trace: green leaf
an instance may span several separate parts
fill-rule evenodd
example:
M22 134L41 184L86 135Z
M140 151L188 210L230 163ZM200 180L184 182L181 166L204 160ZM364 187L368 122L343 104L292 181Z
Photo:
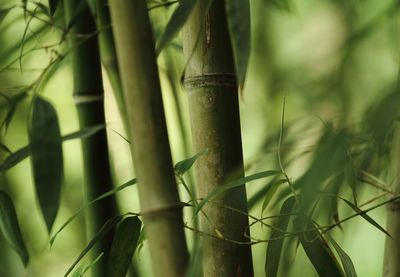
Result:
M7 8L5 9L0 9L0 24L3 22L7 15L11 10L13 8Z
M14 249L18 254L23 262L26 267L29 261L29 256L24 242L18 222L16 212L14 206L10 197L4 191L0 191L0 229L3 235L7 241Z
M287 230L290 219L289 215L292 211L295 204L295 198L290 196L283 204L280 213L283 216L278 217L275 227L277 228L272 230L270 238L271 241L268 244L266 255L265 267L265 271L266 277L273 277L277 276L284 239L283 238L277 239L285 235L284 231Z
M233 52L235 57L236 69L238 76L238 80L240 85L244 84L250 55L251 45L251 24L250 7L249 0L226 0L225 3L229 30L232 43Z
M49 6L51 15L54 15L55 12L58 4L59 0L49 0Z
M12 151L5 145L1 143L0 144L0 150L9 154L12 154Z
M78 131L62 136L62 141L64 141L76 139L84 139L89 137L97 133L102 130L106 127L104 124L98 124L100 125L89 126L91 127L84 128Z
M287 182L287 180L285 179L281 179L271 184L273 185L270 185L268 190L266 193L262 207L262 208L261 212L263 213L265 211L269 204L272 198L275 194L275 193L280 186L281 185Z
M24 147L9 155L8 155L4 161L0 166L0 173L2 173L6 171L14 166L26 158L30 155L30 147L28 146L26 146Z
M177 175L181 176L189 170L193 165L197 159L203 155L208 153L208 149L206 149L198 153L192 157L181 161L177 163L176 164L174 168Z
M241 178L232 181L227 183L228 184L223 185L212 191L197 205L195 212L197 214L206 203L214 197L228 190L245 185L245 183L255 180L282 174L280 171L271 170L269 171L265 171L261 172Z
M30 147L33 175L35 187L41 210L45 220L48 231L50 232L59 208L63 170L63 157L60 130L56 111L49 102L40 97L34 97L32 103L32 111L30 119L29 134Z
M95 203L112 195L124 189L137 183L137 179L133 179L113 189L112 190L102 194L96 198L87 203L82 207L67 220L50 239L50 244L51 246L54 242L59 233L71 222L77 217L87 208Z
M348 277L357 277L357 274L353 263L351 259L347 254L331 236L327 235L326 236L326 237L331 244L332 244L338 254L345 272L345 276Z
M389 237L392 238L392 236L382 227L374 220L369 216L367 215L365 211L362 210L349 201L343 198L341 198L344 202L368 222L375 227L381 231Z
M128 271L134 253L137 246L138 241L141 229L141 222L138 217L127 217L120 223L117 231L113 240L109 256L108 264L107 269L107 276L112 277L125 277Z
M85 273L89 270L101 259L104 254L104 252L100 253L90 264L86 265L81 265L76 269L72 275L72 277L80 277L84 276Z
M157 44L156 51L158 55L171 41L174 37L182 28L196 4L197 0L181 0L179 5L173 13L166 27ZM204 1L211 1L209 0L201 0Z
M6 171L19 163L29 156L31 153L30 149L30 145L23 147L11 154L6 157L5 161L1 164L0 165L0 173L2 173ZM106 127L102 123L101 125L97 125L89 127L83 129L66 135L61 137L61 141L65 141L75 139L83 139L91 136L95 134Z
M298 236L301 244L306 254L316 270L320 276L332 277L343 276L343 272L337 260L332 251L327 243L324 238L317 229L314 223L309 219L305 217L298 217L295 221L295 225L297 230L304 230Z
M121 221L123 217L122 215L118 215L111 218L105 222L105 223L101 228L94 236L92 239L80 254L78 257L70 267L65 274L64 277L68 276L80 261L93 247L98 241L102 238Z

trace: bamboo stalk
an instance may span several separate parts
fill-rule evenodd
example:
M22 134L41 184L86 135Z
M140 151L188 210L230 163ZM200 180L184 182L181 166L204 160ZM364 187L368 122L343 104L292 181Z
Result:
M235 74L233 56L226 19L224 1L213 1L209 8L206 1L198 1L183 30L183 45L184 53L187 64L184 84L188 92L193 144L196 152L208 148L210 154L206 155L198 160L195 173L198 186L198 196L202 198L229 179L243 176L243 163L238 98L238 88ZM248 222L248 217L223 207L229 206L247 213L247 205L246 192L244 186L223 194L204 207L205 216L200 220L202 231L233 240L245 242L249 240L244 235ZM253 276L251 249L249 245L240 245L213 238L206 238L204 244L203 264L204 276L208 277L231 276Z
M132 145L133 158L137 175L139 181L138 188L143 220L148 239L154 276L184 276L188 259L187 247L183 230L182 209L174 176L166 126L154 46L154 42L149 17L145 0L126 1L122 0L111 0L110 5L111 15L119 65L123 86Z
M74 91L73 95L78 113L80 127L85 128L96 125L105 124L104 95L98 46L96 36L92 36L89 40L84 36L93 35L96 30L96 26L94 20L86 3L79 0L64 1L67 20L72 20L76 13L80 5L85 5L76 18L73 26L69 34L70 38L69 42L71 47L76 47L71 55L73 69ZM83 158L84 164L85 193L88 201L113 188L110 170L106 130L102 130L94 135L82 141ZM108 198L96 204L90 209L88 219L88 234L91 239L93 233L99 230L106 221L117 213L116 203L114 198ZM112 240L113 232L110 232L97 244L93 254L94 258L104 251L105 255L96 264L92 270L94 276L105 276L107 257Z
M125 109L122 85L118 67L118 64L116 54L115 44L112 31L110 14L108 6L108 0L94 0L94 11L96 22L99 32L98 36L101 62L106 72L112 88L122 120L123 126L126 133L127 129L126 108Z
M400 276L400 206L400 202L396 201L389 204L387 211L387 226L386 230L393 238L386 237L384 257L383 272L383 277L395 277ZM399 155L400 151L400 130L399 126L397 126L393 140L392 157L392 176L394 176L393 180L393 187L392 192L396 195L400 194L400 159Z

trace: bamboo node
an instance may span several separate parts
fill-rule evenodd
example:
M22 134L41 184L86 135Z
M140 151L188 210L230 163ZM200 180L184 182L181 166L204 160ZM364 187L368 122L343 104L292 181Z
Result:
M226 87L237 88L237 79L235 74L233 73L209 73L204 75L189 77L185 77L183 84L185 89L190 90L207 87Z
M165 217L177 219L180 219L182 215L182 209L185 205L184 206L181 202L180 204L168 206L168 207L153 209L146 211L141 211L140 214L143 217Z
M76 105L81 104L96 102L100 101L104 101L104 94L92 94L87 93L85 94L74 94L73 96L73 100Z

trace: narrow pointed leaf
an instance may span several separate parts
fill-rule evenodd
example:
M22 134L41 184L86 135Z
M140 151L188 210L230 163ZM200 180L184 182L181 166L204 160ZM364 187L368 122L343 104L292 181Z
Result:
M59 233L70 223L84 211L85 209L99 201L113 195L118 192L124 189L137 183L137 179L133 179L117 187L112 190L105 193L92 200L86 204L82 207L67 220L54 234L51 238L50 240L50 244L51 246L54 242Z
M3 163L1 164L0 165L0 173L2 173L6 171L19 163L29 156L31 154L30 149L30 145L23 147L7 156ZM61 137L61 141L64 141L76 139L83 139L91 136L95 134L106 127L102 124L86 128L66 135Z
M250 7L249 0L226 0L225 3L226 7L227 19L229 28L235 60L238 77L239 84L242 86L244 83L250 55L251 41L251 32L250 11Z
M280 213L281 217L278 217L275 227L278 228L272 230L270 238L271 240L268 244L266 255L265 267L265 271L266 277L273 277L277 276L284 239L276 239L283 236L284 236L284 232L278 230L287 230L290 219L290 216L285 216L283 215L291 213L295 204L295 198L290 196L283 204Z
M141 229L141 222L138 217L126 217L120 224L114 238L110 251L107 269L107 277L125 277L128 271L134 253L137 246L138 241Z
M333 246L338 254L345 272L345 276L348 277L357 277L357 274L353 263L351 259L347 254L331 236L327 235L326 237Z
M297 218L295 221L295 225L297 230L305 230L299 234L299 240L306 254L316 270L320 276L329 277L333 277L344 276L339 264L337 260L332 251L327 243L324 238L316 228L315 224L310 220L306 218Z
M29 133L30 147L32 167L36 192L42 213L45 220L48 231L50 232L59 208L63 170L63 160L61 138L60 130L56 111L49 102L40 97L34 97L32 104L32 111L30 120Z
M362 210L349 201L345 199L341 198L344 202L356 212L368 222L382 232L391 238L393 237L381 226L374 220L369 216L367 215L365 211Z
M105 222L105 223L100 230L96 233L92 239L80 254L78 257L70 267L65 274L64 277L68 276L72 271L75 267L82 259L93 247L98 241L102 238L112 229L120 222L123 217L123 216L119 215L111 218Z
M59 0L49 0L49 6L51 15L54 15L55 12L58 4Z
M282 174L280 171L271 170L269 171L265 171L261 172L241 178L231 181L226 184L219 187L213 191L212 191L197 205L196 210L195 212L198 213L205 204L214 197L228 190L245 185L245 183L255 180Z
M0 150L9 154L12 154L12 151L5 145L1 143L0 144Z
M26 267L29 261L29 256L24 242L18 222L16 212L13 204L11 199L6 192L0 191L0 230L7 241L14 249L18 254Z
M275 194L275 193L280 186L281 185L287 182L287 180L285 179L281 179L277 181L270 185L268 190L266 193L262 207L261 211L262 213L265 211L269 204L272 198Z
M192 157L181 161L176 164L174 168L176 173L177 174L181 176L189 170L193 165L198 158L203 155L207 153L209 151L206 149L198 153Z
M161 36L157 44L156 50L158 54L169 44L174 37L182 28L196 4L196 0L181 0L179 5L173 13L166 27L164 32ZM206 0L201 0L204 1Z

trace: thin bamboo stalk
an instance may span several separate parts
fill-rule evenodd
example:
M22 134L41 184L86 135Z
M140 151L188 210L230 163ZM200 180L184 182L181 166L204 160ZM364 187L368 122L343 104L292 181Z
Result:
M137 175L141 212L149 244L154 276L181 276L185 274L188 258L187 248L183 230L182 209L174 176L168 138L155 53L153 37L145 0L126 1L122 0L110 0L111 15L119 65L128 115L129 131L132 141L133 158Z
M79 0L64 1L67 20L75 20L74 24L69 34L70 40L69 39L70 46L75 48L71 55L73 70L74 91L73 95L78 113L80 127L85 128L96 125L105 124L104 95L98 46L96 36L92 35L96 32L96 26L94 20L86 3ZM113 188L110 169L106 131L104 130L82 141L82 145L84 165L85 193L88 201ZM90 209L88 219L88 231L89 237L92 237L93 233L99 230L106 221L117 213L116 203L114 198L108 198L96 204ZM106 253L98 263L92 268L93 276L105 276L107 257L112 240L113 232L110 232L97 244L93 254L96 256L102 252ZM89 39L87 38L88 34L93 36ZM82 6L82 10L77 8ZM79 10L79 14L75 13Z
M391 234L392 238L386 237L384 257L383 272L383 277L395 277L400 276L400 207L400 203L397 201L389 204L387 211L387 230L389 234ZM396 195L400 193L400 159L399 155L400 151L400 127L395 130L393 149L392 150L392 171L394 178L393 187L393 191Z
M187 64L184 83L188 92L193 144L196 152L205 149L210 149L209 154L200 158L195 166L195 171L198 188L198 197L202 198L229 179L243 176L243 163L238 98L238 87L235 73L232 49L227 24L225 10L225 1L213 1L209 8L206 1L198 1L183 30L183 45L184 53ZM237 241L248 242L244 235L248 225L248 217L225 207L229 206L247 213L247 203L245 187L240 187L224 194L213 200L204 207L205 216L200 221L202 231ZM249 245L240 245L213 238L207 238L204 243L203 266L204 276L210 277L217 276L253 276L251 249Z

